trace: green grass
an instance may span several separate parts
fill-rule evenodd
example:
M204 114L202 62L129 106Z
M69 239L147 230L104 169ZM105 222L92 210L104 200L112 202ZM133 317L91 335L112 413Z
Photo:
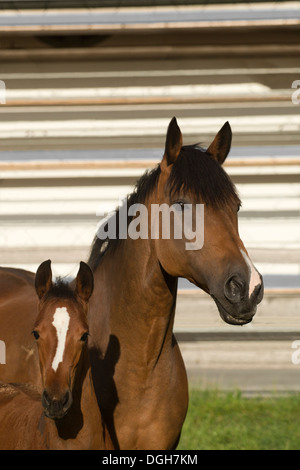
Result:
M239 392L225 393L217 391L207 391L191 390L189 408L177 450L293 450L300 449L300 395L260 397L247 398Z

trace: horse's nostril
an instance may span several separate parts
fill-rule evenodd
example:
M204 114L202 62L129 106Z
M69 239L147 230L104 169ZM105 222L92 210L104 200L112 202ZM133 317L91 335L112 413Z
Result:
M234 297L239 294L239 287L237 283L233 280L231 280L229 284L229 285L231 292L232 296Z
M244 292L244 285L242 281L236 276L233 276L229 278L225 284L224 289L224 293L226 298L232 303L236 303L240 302L243 296Z

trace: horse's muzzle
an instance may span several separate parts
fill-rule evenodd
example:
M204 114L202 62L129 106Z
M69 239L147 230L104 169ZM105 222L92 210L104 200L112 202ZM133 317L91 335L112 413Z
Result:
M212 296L218 308L221 317L226 323L234 325L244 325L252 321L257 309L257 305L262 301L264 292L263 280L261 276L261 284L257 285L249 298L246 296L247 292L243 284L232 278L225 284L224 295L222 302L216 295L212 295Z

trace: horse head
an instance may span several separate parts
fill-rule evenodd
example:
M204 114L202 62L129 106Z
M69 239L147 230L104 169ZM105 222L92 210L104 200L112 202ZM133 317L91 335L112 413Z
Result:
M93 290L93 277L91 269L82 261L76 278L76 286L74 292L67 283L59 281L54 285L52 281L51 260L42 263L38 268L35 279L35 287L39 299L38 314L34 327L33 332L38 348L40 367L43 387L42 402L46 416L53 419L59 419L65 416L73 402L72 394L75 380L86 345L88 337L88 327L87 318L88 302Z

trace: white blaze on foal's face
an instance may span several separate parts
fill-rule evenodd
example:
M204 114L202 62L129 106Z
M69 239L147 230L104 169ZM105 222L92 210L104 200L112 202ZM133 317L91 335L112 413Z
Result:
M249 298L250 298L256 286L261 285L261 280L259 274L247 254L242 250L240 250L249 270Z
M67 333L69 326L70 317L66 307L60 307L62 308L57 308L54 314L52 323L56 330L57 338L57 346L55 355L53 359L52 366L53 370L56 371L61 361L62 363L65 346Z

